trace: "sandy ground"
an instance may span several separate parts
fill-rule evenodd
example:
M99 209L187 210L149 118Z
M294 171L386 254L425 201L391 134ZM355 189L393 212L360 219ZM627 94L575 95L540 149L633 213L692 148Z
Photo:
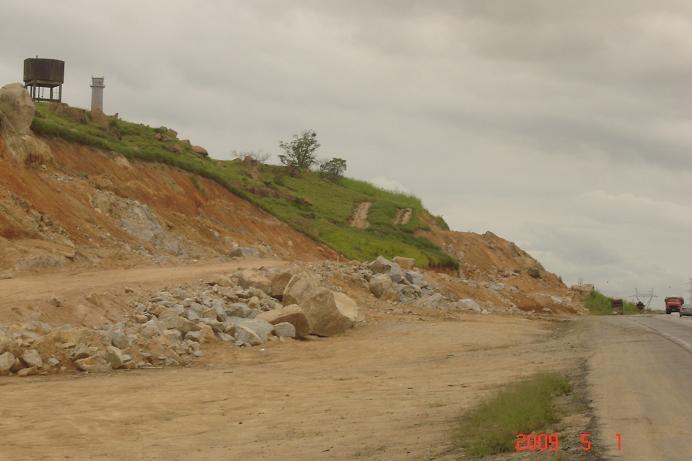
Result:
M517 318L469 315L460 321L425 321L403 318L373 321L340 337L319 340L282 343L242 350L218 346L194 367L106 374L0 379L0 432L2 436L1 460L75 459L188 460L236 459L261 460L355 459L384 460L460 459L449 443L454 419L499 385L542 369L567 369L579 361L575 349L566 347L563 324Z
M692 317L680 319L676 314L671 316L664 315L636 317L600 317L588 319L591 328L590 337L594 338L594 353L590 363L589 381L592 389L593 405L599 425L598 443L605 449L607 459L652 461L656 460L683 461L692 459L692 402L690 390L692 380ZM621 449L617 449L616 436L621 433Z

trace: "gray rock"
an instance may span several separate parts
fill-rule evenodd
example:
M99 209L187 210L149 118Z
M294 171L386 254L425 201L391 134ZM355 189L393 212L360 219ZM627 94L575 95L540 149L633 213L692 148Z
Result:
M189 320L183 317L176 315L171 315L163 318L159 318L162 327L166 329L175 329L179 331L184 334L190 331L195 331L200 330L196 323Z
M236 341L242 344L246 344L252 346L263 344L264 342L253 330L247 327L239 324L236 328Z
M422 306L435 308L439 306L444 299L441 293L434 293L421 299L420 303Z
M122 350L114 346L108 346L104 355L104 360L110 364L111 368L116 369L123 367L128 357Z
M111 335L111 344L116 347L120 349L126 349L130 344L130 340L127 335L122 330L116 330Z
M251 247L238 247L230 251L230 256L235 257L259 257L262 255L258 249Z
M375 273L384 273L388 272L391 266L392 262L382 256L378 256L376 259L368 264L368 268Z
M45 362L51 367L57 367L60 365L60 361L56 358L55 357L51 357Z
M296 330L295 326L290 323L286 322L282 322L274 325L274 334L279 337L287 337L296 338Z
M368 287L372 294L381 299L393 301L397 299L397 293L391 278L386 274L377 274L371 278Z
M193 341L197 343L201 342L201 339L202 335L200 331L190 331L185 335L185 339Z
M462 299L456 302L456 304L459 308L480 313L482 310L481 306L474 300L470 298L465 298L467 299Z
M422 274L418 272L409 270L404 273L405 279L412 285L419 287L423 287L427 284Z
M223 332L217 332L217 335L219 339L225 342L235 342L235 338L231 335L227 334Z
M401 269L399 265L393 262L388 273L391 279L394 283L398 283L402 281L403 277L403 274Z
M24 363L25 363L30 367L35 367L39 368L43 366L43 361L40 355L36 349L30 349L23 352L21 357Z
M16 359L14 355L10 352L5 352L0 355L0 375L5 375L9 373L14 365Z
M247 317L251 314L252 310L246 303L234 303L227 306L225 310L226 315L230 317Z
M238 328L241 326L251 331L260 338L262 343L266 342L273 329L273 325L265 320L261 319L248 319L236 317L229 319L235 324L236 332L236 339L240 339L238 336Z
M148 321L142 325L141 334L146 338L151 338L160 335L163 329L161 324L158 319L153 318Z

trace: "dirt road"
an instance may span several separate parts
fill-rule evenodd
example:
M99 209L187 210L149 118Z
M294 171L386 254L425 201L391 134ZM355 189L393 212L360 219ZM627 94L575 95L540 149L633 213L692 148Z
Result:
M122 299L124 288L151 289L204 279L217 275L227 274L239 268L254 268L262 266L276 266L288 263L280 260L244 258L237 261L178 266L157 266L123 269L100 270L72 273L53 273L0 280L0 315L3 324L34 319L56 324L67 323L75 323L75 318L81 318L74 310L89 294L103 292L117 292ZM50 303L53 298L60 298L62 305L58 307ZM89 306L93 312L103 306ZM102 320L98 316L94 316L94 321Z
M595 353L590 362L589 380L594 399L593 405L600 429L598 444L606 450L607 459L686 461L692 459L692 402L690 390L692 383L692 318L678 318L677 314L672 316L626 317L601 317L589 319ZM621 433L622 449L618 450L616 444L616 433Z
M414 318L374 321L343 336L321 340L283 343L248 349L220 348L208 352L202 364L192 368L119 372L106 375L40 377L20 379L0 379L0 459L15 460L91 459L168 460L305 460L336 459L399 460L458 459L459 452L450 451L450 430L456 417L497 386L540 370L571 368L575 362L576 349L566 348L557 322L531 321L519 318L471 315L459 321L419 321Z

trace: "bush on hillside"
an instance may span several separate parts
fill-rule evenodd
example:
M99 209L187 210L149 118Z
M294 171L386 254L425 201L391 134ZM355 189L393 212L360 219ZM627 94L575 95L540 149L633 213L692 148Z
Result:
M342 178L347 168L347 163L345 159L335 157L328 160L321 161L319 171L321 176L326 179L333 181L335 181Z

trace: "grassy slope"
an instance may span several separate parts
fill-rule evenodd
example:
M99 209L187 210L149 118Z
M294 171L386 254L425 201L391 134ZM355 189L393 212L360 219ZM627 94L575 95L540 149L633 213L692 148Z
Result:
M327 245L351 259L368 260L380 255L391 257L397 255L415 258L420 266L456 267L458 262L427 239L415 235L416 230L427 229L421 218L426 212L418 198L409 195L382 190L368 183L346 178L337 183L328 181L311 172L298 177L288 176L282 166L264 165L253 171L244 162L212 160L195 155L189 144L172 137L156 138L157 134L166 134L166 130L109 118L108 127L101 127L89 121L77 121L70 117L52 112L44 105L38 105L32 128L37 134L54 137L119 153L129 158L164 163L211 179L283 220L302 232ZM362 201L373 202L368 217L370 228L363 230L352 228L347 222L355 206ZM413 208L412 219L406 226L395 226L390 224L399 208Z
M584 306L589 310L591 314L600 315L607 315L612 314L613 310L611 306L611 298L610 298L595 290L594 289L584 300ZM640 313L635 304L625 301L623 307L624 314L638 314Z

